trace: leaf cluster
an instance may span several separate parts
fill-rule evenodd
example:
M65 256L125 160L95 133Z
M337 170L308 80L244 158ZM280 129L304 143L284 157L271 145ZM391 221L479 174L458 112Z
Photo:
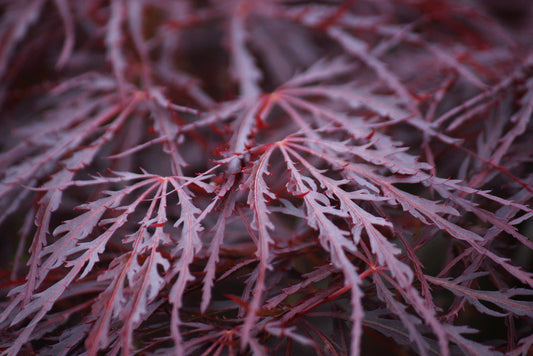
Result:
M522 22L507 23L503 5L464 0L264 1L113 0L107 1L23 0L0 2L0 225L3 237L0 282L0 350L3 355L32 354L73 355L77 354L284 355L301 353L323 355L405 354L434 355L527 355L533 344L533 181L531 136L533 129L533 8L525 4L514 16Z

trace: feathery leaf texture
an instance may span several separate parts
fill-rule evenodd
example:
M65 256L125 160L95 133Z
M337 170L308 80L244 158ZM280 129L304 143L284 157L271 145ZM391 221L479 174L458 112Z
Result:
M159 354L192 355L275 354L360 355L377 353L435 355L528 355L533 344L533 179L532 162L533 106L533 6L518 2L424 1L287 1L235 0L220 2L148 0L114 0L107 2L25 0L0 3L0 203L0 225L3 235L0 287L0 351L1 355L36 354ZM511 27L505 14L522 19Z

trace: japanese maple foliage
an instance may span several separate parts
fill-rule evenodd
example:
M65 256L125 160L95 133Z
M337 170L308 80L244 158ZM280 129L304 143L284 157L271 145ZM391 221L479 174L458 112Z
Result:
M0 199L1 248L0 351L6 355L29 354L75 355L79 354L272 355L310 354L323 355L529 355L533 344L533 143L533 8L527 1L423 0L298 1L264 0L133 0L87 1L5 0L0 2Z

